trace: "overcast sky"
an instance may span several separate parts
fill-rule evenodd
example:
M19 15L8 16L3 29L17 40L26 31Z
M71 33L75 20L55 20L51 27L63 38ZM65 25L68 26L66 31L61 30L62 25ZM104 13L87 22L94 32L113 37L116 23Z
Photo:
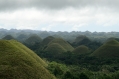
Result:
M103 31L107 32L112 31L118 31L119 33L119 0L0 0L0 28L11 29L30 29L37 30L56 31L93 31L91 32L97 31L101 32Z

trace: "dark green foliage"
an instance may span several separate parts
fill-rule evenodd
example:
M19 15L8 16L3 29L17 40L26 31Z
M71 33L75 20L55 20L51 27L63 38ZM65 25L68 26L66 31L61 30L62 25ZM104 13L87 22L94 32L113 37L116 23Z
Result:
M63 72L59 66L57 66L56 68L55 66L54 72L53 72L55 76L60 75L64 74L63 73Z
M79 79L89 79L87 75L83 73L81 73L79 77L81 78Z
M66 71L66 73L64 75L63 79L72 79L73 77L70 71Z

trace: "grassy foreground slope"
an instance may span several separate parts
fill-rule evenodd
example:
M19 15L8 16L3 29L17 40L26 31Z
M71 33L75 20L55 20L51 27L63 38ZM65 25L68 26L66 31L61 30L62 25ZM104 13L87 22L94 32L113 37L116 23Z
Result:
M92 56L105 57L119 57L119 42L115 40L110 40L112 41L109 41L100 47L95 51L92 53Z
M0 79L55 79L55 77L49 73L47 69L45 67L47 64L39 57L32 51L26 47L22 44L16 41L12 40L9 41L5 40L0 40Z

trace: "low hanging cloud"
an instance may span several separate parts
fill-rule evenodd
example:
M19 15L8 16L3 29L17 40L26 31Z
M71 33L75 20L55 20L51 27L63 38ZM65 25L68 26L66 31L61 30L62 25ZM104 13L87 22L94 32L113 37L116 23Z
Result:
M13 28L20 29L29 29L42 30L46 30L51 31L49 30L56 31L70 31L77 30L75 31L82 30L96 31L96 30L100 31L104 30L109 31L111 31L107 29L111 29L113 32L113 28L115 28L114 31L118 29L116 29L119 25L119 13L118 9L119 5L119 0L0 0L0 28L4 28L9 29ZM106 29L101 29L101 28L105 28Z
M117 8L119 7L118 3L119 5L119 0L0 0L0 11L7 10L15 10L25 8L31 8L33 7L39 9L56 9L54 10L63 9L69 7L79 8L92 6L93 7L97 8L98 7L104 7L113 8Z

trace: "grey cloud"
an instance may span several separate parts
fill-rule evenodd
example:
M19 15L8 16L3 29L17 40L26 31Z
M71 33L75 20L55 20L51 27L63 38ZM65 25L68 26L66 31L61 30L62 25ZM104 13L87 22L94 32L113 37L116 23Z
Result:
M117 8L119 7L118 3L119 5L119 0L0 0L0 11L5 10L13 10L21 8L30 8L32 7L44 9L44 8L47 9L60 9L70 7L86 7L90 6L97 7L107 7L114 8L112 7Z

